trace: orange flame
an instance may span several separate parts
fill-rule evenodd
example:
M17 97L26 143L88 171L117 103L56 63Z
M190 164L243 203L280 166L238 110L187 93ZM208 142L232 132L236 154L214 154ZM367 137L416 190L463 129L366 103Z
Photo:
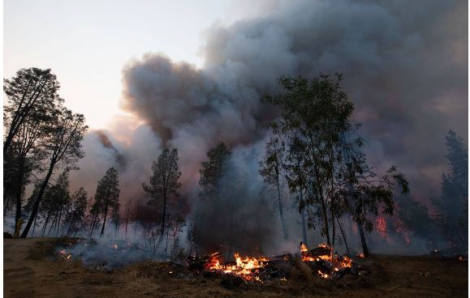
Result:
M349 267L350 269L352 266L352 260L347 256L342 257L335 254L333 257L332 252L333 251L326 243L322 243L317 246L323 248L328 248L329 254L314 256L311 255L306 245L302 243L300 248L303 262L323 261L327 261L332 263L334 271L338 271L341 269ZM323 271L318 270L319 275L323 278L330 278L332 274L326 273L321 272Z
M253 273L255 273L260 269L267 265L268 259L264 257L260 257L256 258L252 257L242 257L236 253L234 255L235 259L235 263L221 264L218 258L218 254L213 256L207 267L208 270L214 270L221 271L225 273L237 275L246 280L253 280L257 281L262 282L258 276L254 276Z

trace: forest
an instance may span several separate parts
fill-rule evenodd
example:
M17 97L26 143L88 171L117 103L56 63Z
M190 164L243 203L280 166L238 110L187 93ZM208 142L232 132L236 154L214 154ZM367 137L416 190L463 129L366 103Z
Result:
M142 195L137 198L122 197L119 166L103 169L103 177L95 183L95 193L89 193L82 187L71 188L69 177L71 172L80 170L77 164L86 154L82 147L83 138L89 133L84 116L67 109L65 100L59 95L60 82L50 69L26 68L18 71L15 77L4 80L4 90L7 100L4 110L4 218L13 221L10 231L5 224L5 230L15 238L38 237L70 237L118 239L132 240L149 249L155 257L175 258L184 255L223 251L229 260L235 251L250 255L282 252L283 242L316 246L311 239L317 239L328 246L349 254L360 254L367 258L381 239L391 238L405 248L418 238L428 251L439 250L446 254L466 254L468 247L468 153L463 139L451 130L442 138L447 148L448 172L442 173L441 191L425 204L411 195L412 186L398 167L392 165L385 172L377 172L368 163L363 147L368 140L361 137L361 124L353 122L354 104L342 87L342 75L320 75L311 79L283 76L278 79L280 93L264 94L260 102L277 115L263 123L266 137L262 156L254 155L246 157L246 165L234 157L234 148L224 142L218 143L207 152L206 159L200 163L198 185L192 185L193 195L183 191L178 153L181 148L164 147L154 154L154 161L147 167L152 171L147 181L134 181L135 185L140 185ZM260 188L254 186L258 180L262 181Z

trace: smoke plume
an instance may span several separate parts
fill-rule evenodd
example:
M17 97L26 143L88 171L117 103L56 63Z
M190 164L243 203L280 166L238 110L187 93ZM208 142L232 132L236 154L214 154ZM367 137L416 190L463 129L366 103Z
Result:
M312 78L321 74L343 73L345 77L344 86L356 105L355 121L362 123L371 162L377 167L397 164L413 182L414 191L428 195L438 189L428 185L436 185L445 166L444 135L448 129L454 129L463 136L467 136L467 5L465 1L393 1L298 1L294 3L281 1L272 15L240 21L228 27L216 25L209 29L202 51L206 60L201 70L185 62L174 62L160 54L146 54L141 60L128 63L123 72L124 94L124 107L149 124L166 145L180 148L183 164L199 163L209 148L222 140L232 146L254 142L264 135L260 124L274 115L260 104L260 97L266 92L276 92L277 77L284 75Z
M130 61L123 69L123 108L133 114L141 123L135 131L111 130L107 132L90 133L84 141L88 157L83 160L80 181L93 184L104 174L107 166L120 163L118 156L125 157L126 162L121 167L121 180L126 185L125 196L142 196L141 183L147 181L152 160L156 160L162 146L177 148L181 164L183 190L191 199L194 210L198 210L199 199L197 195L200 164L206 157L206 152L219 142L225 142L230 148L249 151L254 144L263 143L267 133L262 127L265 122L277 116L274 110L261 104L260 97L265 93L279 92L276 80L282 75L314 78L321 73L328 74L340 73L344 75L344 88L356 105L354 121L362 123L361 133L365 140L369 160L378 172L394 164L409 178L413 195L425 200L438 192L440 175L446 170L444 139L447 130L452 129L465 137L467 133L467 47L467 1L349 1L343 0L319 1L280 1L270 8L272 12L224 26L217 24L208 29L201 51L204 56L204 65L200 68L186 62L176 62L161 54L146 54L139 60ZM252 160L254 167L262 157L261 153Z

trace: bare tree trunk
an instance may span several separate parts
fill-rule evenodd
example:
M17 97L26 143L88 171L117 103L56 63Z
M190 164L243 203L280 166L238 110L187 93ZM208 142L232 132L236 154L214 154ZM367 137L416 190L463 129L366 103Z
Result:
M32 235L35 236L35 230L36 226L37 216L34 221L33 226Z
M329 211L327 211L325 203L324 204L323 199L321 199L322 210L323 214L324 227L326 240L327 240L327 244L330 248L331 246L329 230L328 218L327 213Z
M343 240L345 244L346 250L348 255L350 255L350 251L347 243L346 235L343 229L339 218L337 218L337 220L338 226L342 235Z
M119 225L119 218L118 217L114 220L116 220L115 225L115 238L117 235L117 233Z
M306 221L305 208L301 213L302 227L302 232L303 242L308 248L307 231L307 225Z
M27 224L22 234L21 233L21 238L26 238L33 222L37 215L39 209L39 205L43 197L45 191L48 184L53 171L55 165L55 161L53 159L50 164L48 172L45 179L42 184L38 195L33 206L32 212Z
M96 214L93 215L92 223L90 231L90 237L92 237L95 227L97 220L98 215Z
M47 235L48 237L55 226L57 218L57 215L54 214L53 216L53 220L52 222L49 230Z
M42 237L44 237L47 225L50 219L51 213L50 211L49 211L45 220L45 222L43 226L42 233Z
M134 223L134 238L136 237L137 225L138 222L137 219L141 218L140 217L140 210L141 206L139 201L138 203L136 212L136 221Z
M107 216L108 210L108 202L106 202L105 211L104 217L104 221L103 223L100 237L102 237L104 233Z
M363 227L361 223L357 222L357 225L360 236L362 248L363 249L363 253L364 257L368 257L370 256L368 247L366 241L364 232Z
M19 157L20 161L19 162L19 167L17 181L16 205L15 226L15 231L19 228L18 226L18 222L21 217L21 201L23 193L23 186L24 166L25 161L22 155L21 157Z
M320 197L320 201L322 210L324 229L327 244L330 248L331 246L328 219L328 212L325 200L324 201L323 190L320 183L317 190L315 187L315 189L319 197ZM320 177L319 172L318 174L318 169L315 169L315 175L317 178Z
M75 218L76 216L74 215L71 220L71 222L68 229L66 234L67 236L71 236L72 230L73 232L73 227L74 227L76 219Z
M60 210L59 213L58 219L56 227L56 237L58 237L60 230L61 227L60 226L62 215L62 210Z
M163 215L161 231L161 236L163 236L165 227L166 210L167 197L166 192L165 190L163 198L164 199L163 210Z
M281 197L280 185L279 178L277 180L278 202L280 218L282 226L283 231L283 235L286 240L288 239L288 234L285 221L284 218L283 211L283 207Z
M331 216L332 224L331 222L332 228L332 240L331 251L333 254L333 250L335 245L335 237L336 233L335 224L335 219L333 206L330 206L331 210Z
M126 221L125 234L125 238L127 238L128 227L129 221L129 214L132 200L130 200L128 205L126 217Z

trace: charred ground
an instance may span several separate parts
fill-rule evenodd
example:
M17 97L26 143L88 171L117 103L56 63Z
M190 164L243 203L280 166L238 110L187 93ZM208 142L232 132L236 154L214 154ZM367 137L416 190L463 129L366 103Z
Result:
M332 296L339 297L377 297L377 295L388 297L466 297L468 293L467 288L468 262L427 256L414 257L375 255L365 262L372 274L366 276L350 276L338 281L321 279L317 276L310 276L301 270L285 281L277 281L270 283L243 283L237 287L232 287L225 277L210 277L199 274L187 275L183 266L168 262L143 262L115 270L93 270L85 268L79 261L70 262L54 257L55 246L65 244L55 239L36 238L32 239L5 239L4 244L5 287L4 291L5 297L36 297L53 296L60 297L143 297L300 297Z

